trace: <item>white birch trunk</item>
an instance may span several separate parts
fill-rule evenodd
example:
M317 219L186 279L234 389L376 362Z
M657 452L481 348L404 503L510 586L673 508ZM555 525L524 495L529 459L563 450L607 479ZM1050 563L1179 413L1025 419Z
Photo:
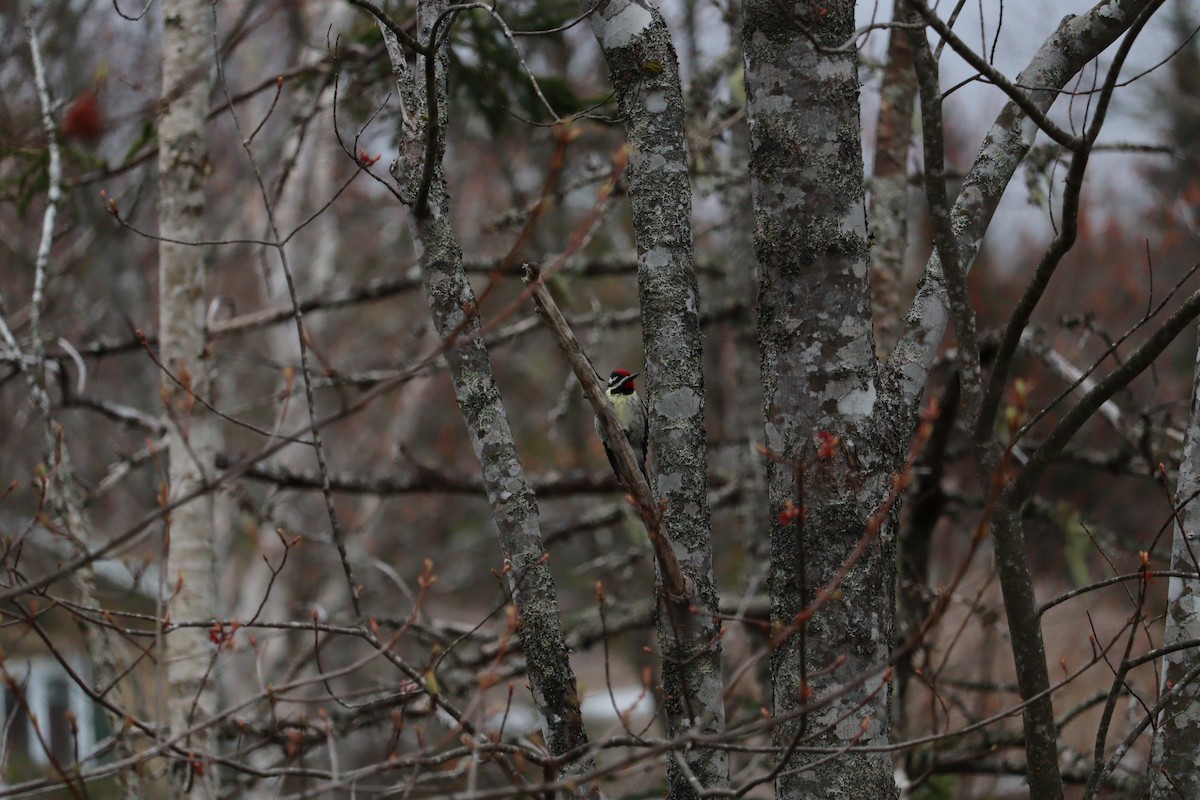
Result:
M205 0L165 0L163 7L163 110L159 132L159 230L164 240L195 241L205 239L205 182L208 169L206 118L209 97L213 10ZM205 251L199 248L164 241L160 243L160 359L177 381L163 374L161 384L168 415L169 498L173 500L197 491L211 467L214 448L213 420L193 396L207 393L209 368L205 337ZM169 617L175 620L209 619L215 615L213 501L208 494L176 508L169 517L165 591L170 598ZM209 672L214 650L203 628L191 628L171 632L167 651L167 698L170 727L173 736L209 718L216 710L216 686ZM213 797L213 770L204 757L215 743L211 732L201 731L180 742L180 748L195 754L195 760L173 769L174 797Z

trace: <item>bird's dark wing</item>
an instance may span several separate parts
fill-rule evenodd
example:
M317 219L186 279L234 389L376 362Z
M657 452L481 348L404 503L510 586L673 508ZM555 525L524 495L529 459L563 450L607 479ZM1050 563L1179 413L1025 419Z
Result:
M617 459L613 450L606 445L605 444L604 448L611 467L615 475L621 480L621 474L619 468Z

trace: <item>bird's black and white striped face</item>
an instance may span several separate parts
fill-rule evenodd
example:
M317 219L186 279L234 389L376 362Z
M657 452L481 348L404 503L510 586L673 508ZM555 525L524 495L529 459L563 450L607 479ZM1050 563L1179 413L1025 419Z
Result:
M608 381L607 389L610 394L632 394L635 390L634 379L641 373L631 373L627 370L623 369L617 369L612 372Z

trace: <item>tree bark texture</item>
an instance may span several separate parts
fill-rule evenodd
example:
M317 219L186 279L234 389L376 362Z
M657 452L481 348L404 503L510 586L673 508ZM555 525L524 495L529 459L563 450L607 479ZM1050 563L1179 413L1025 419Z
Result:
M409 201L416 199L426 167L428 137L434 136L427 208L409 205L409 219L420 254L420 267L435 330L446 348L445 355L457 399L481 472L499 539L518 620L519 641L526 658L531 693L539 712L547 749L556 756L587 743L575 678L561 626L553 578L547 564L538 521L538 505L523 471L487 351L480 337L482 327L474 293L463 267L462 253L449 217L449 202L442 163L447 143L448 44L435 51L433 97L426 97L426 56L418 56L416 68L410 71L403 51L391 31L381 25L405 113L400 130L400 153L391 170ZM430 43L435 22L452 3L444 0L423 0L418 7L419 42ZM564 778L595 769L590 755L563 766ZM572 795L595 799L599 793L587 783L579 783ZM435 35L443 36L453 17L443 17ZM436 125L431 126L430 102L435 104Z
M773 453L768 469L772 562L770 582L773 621L786 630L831 580L867 533L869 520L884 503L904 445L879 439L874 422L881 393L871 323L856 50L829 53L815 46L809 35L830 49L842 45L855 29L853 0L784 7L770 0L746 2L743 38L751 138L751 172L755 209L756 249L760 266L759 333L767 446ZM883 744L889 739L889 685L882 680L894 633L894 516L889 514L877 537L854 563L836 593L772 653L773 714L781 720L775 742L786 749L801 738L810 745ZM890 756L850 752L805 770L803 760L791 756L776 779L777 798L895 798L896 793ZM840 436L841 444L830 459L815 459L818 432ZM784 513L790 500L807 511L790 517ZM857 686L847 686L850 680L865 673L874 676ZM807 702L821 705L811 714L797 713Z
M591 15L592 28L604 52L631 149L628 176L638 260L638 274L646 374L650 473L657 496L664 505L662 527L693 591L690 603L660 602L658 632L668 736L694 729L710 736L724 732L724 709L717 602L712 563L711 520L707 488L707 462L698 288L694 262L691 217L691 193L678 62L665 21L656 9L635 0L610 0ZM721 748L692 747L682 754L689 775L674 761L668 762L668 797L695 798L695 784L705 789L725 787L729 779L728 753Z
M208 169L206 118L209 100L213 10L206 0L165 0L163 7L162 115L159 126L159 232L164 239L193 242L206 239L205 185ZM168 419L169 498L174 499L198 490L212 471L216 432L213 418L196 399L208 392L210 365L206 343L205 250L161 240L159 252L160 330L160 361L169 374L160 378ZM168 612L173 619L200 620L216 617L212 494L205 494L174 510L168 519L167 592L174 592ZM169 634L167 667L170 728L174 735L211 718L217 710L217 686L210 672L215 652L204 628L185 628ZM181 764L172 772L176 797L208 797L215 792L214 770ZM179 744L182 749L196 753L200 763L216 743L207 726Z
M908 156L913 138L913 115L916 84L912 66L912 55L907 31L894 29L890 32L887 59L880 96L869 218L872 230L871 291L876 343L881 358L890 352L902 329L900 286L908 247L909 191L907 168ZM905 16L904 0L895 0L892 19L899 20Z
M1197 648L1191 647L1169 653L1164 659L1161 684L1163 693L1175 685L1178 693L1159 719L1150 772L1150 797L1156 800L1184 797L1200 797L1200 770L1196 767L1200 754L1200 683L1178 686L1197 663ZM1198 348L1196 369L1191 398L1191 409L1176 492L1177 519L1174 528L1170 569L1174 571L1200 573L1200 348ZM1200 577L1187 578L1171 577L1168 583L1168 598L1163 646L1176 646L1183 642L1200 640Z

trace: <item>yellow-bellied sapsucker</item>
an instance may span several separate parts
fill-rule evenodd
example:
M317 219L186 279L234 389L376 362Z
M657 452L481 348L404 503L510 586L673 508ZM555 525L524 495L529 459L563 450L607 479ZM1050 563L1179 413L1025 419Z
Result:
M629 442L642 472L646 477L646 458L648 438L648 419L644 404L635 389L634 379L640 373L632 373L624 369L616 369L611 374L607 384L607 396L612 404L621 428ZM595 419L595 429L602 442L614 473L620 478L615 454L606 441L599 418Z

